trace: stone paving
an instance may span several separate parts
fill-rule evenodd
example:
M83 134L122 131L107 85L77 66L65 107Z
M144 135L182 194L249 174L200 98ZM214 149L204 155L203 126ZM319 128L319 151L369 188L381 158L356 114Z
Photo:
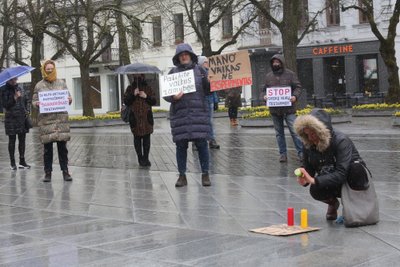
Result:
M167 119L156 119L156 131L152 136L151 160L154 165L148 170L139 168L134 153L132 135L127 127L112 127L85 129L73 129L73 137L69 143L70 169L74 179L72 183L64 183L55 163L52 184L43 184L42 146L39 142L36 129L28 135L26 159L34 166L29 170L9 171L7 140L1 123L0 150L0 266L230 266L399 266L400 257L400 129L391 128L389 118L357 118L350 124L335 125L337 128L349 134L373 173L381 210L381 221L378 225L351 229L324 220L326 205L312 200L306 189L299 186L292 174L298 164L292 142L288 138L289 152L289 163L279 164L273 128L229 128L227 118L216 119L217 137L222 149L211 151L211 176L213 185L208 188L201 187L197 156L189 149L188 186L180 189L173 187L177 177L174 144L172 143ZM290 206L295 207L297 224L300 208L307 208L309 213L309 225L323 228L317 232L287 237L275 237L250 233L248 229L286 222L286 209Z

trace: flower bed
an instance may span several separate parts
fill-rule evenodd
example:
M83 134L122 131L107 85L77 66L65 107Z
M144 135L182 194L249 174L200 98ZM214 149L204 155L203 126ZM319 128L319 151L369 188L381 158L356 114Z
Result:
M273 125L270 112L269 112L268 108L264 108L260 111L256 111L245 114L243 114L243 118L239 122L240 125L244 127L272 127ZM342 110L335 109L331 108L325 108L324 110L332 116L332 124L341 123L346 123L351 122L351 117ZM313 107L308 105L305 109L299 110L296 113L297 116L308 114L312 111Z
M375 104L369 104L353 106L352 109L352 116L355 117L389 117L393 115L396 111L396 110L400 110L400 105L399 103L395 104L379 103Z

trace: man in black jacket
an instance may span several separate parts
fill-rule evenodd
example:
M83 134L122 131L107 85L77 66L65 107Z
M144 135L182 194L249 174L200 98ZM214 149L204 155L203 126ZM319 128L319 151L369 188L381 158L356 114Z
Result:
M270 61L272 72L268 73L266 77L266 81L264 89L264 93L266 93L267 88L275 88L290 87L291 91L291 99L290 97L291 106L270 107L269 110L273 120L280 155L279 162L287 162L287 150L284 129L284 122L285 120L290 132L300 161L302 160L302 145L301 141L293 129L293 124L296 118L296 110L295 105L301 94L301 86L297 76L294 72L286 68L285 67L283 55L277 54L272 57ZM264 99L267 100L269 96L265 95Z

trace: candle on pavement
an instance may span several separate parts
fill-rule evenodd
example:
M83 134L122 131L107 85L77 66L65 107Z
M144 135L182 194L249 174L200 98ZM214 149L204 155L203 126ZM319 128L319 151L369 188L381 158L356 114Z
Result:
M290 207L287 210L287 225L289 226L293 226L294 224L294 208Z
M301 209L301 220L300 224L301 228L307 228L308 226L308 213L307 209Z

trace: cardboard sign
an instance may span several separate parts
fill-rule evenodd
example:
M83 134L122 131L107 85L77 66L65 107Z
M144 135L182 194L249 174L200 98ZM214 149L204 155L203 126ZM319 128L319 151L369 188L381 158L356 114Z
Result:
M38 95L39 100L40 104L40 113L48 113L63 112L68 111L69 107L69 99L68 101L69 94L68 90L55 90L53 91L49 91L39 92Z
M268 227L264 227L255 229L251 229L248 231L256 233L265 234L276 236L287 236L316 231L320 230L320 228L315 227L311 227L303 228L299 226L289 226L286 224L282 224L278 225L272 225Z
M194 74L193 70L189 70L187 71L181 72L167 75L163 76L160 77L160 83L161 97L169 96L178 94L179 92L188 93L195 92L196 90Z
M252 77L251 66L249 56L247 51L239 51L237 52L220 55L213 56L209 58L209 80L210 78L211 91L215 91L244 86L245 85L252 85Z
M292 102L290 102L291 94L291 87L270 87L272 88L267 88L266 93L267 97L267 106L270 107L292 106Z

